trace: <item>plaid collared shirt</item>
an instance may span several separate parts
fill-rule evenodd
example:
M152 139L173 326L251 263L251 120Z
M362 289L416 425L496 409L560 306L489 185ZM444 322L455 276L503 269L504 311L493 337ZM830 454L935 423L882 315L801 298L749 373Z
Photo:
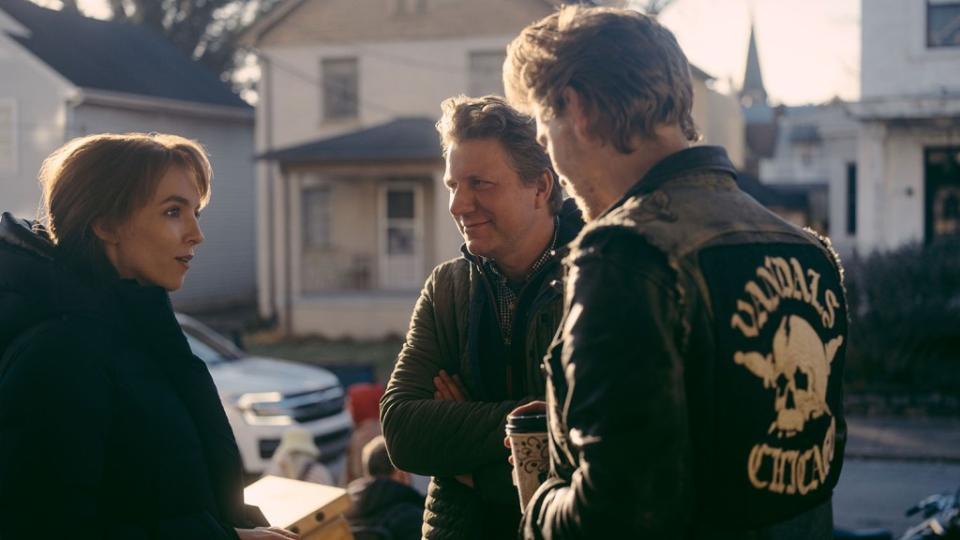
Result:
M510 345L512 341L512 327L515 313L519 300L519 294L526 283L552 258L553 252L557 246L559 227L559 218L554 219L554 233L552 241L536 260L530 268L523 280L518 282L511 282L505 275L501 273L493 259L484 259L484 266L489 272L492 282L498 320L505 345Z

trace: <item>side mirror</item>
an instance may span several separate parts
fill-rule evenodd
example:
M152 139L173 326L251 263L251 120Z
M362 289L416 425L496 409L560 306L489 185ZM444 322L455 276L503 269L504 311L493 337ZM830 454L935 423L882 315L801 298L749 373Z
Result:
M242 330L236 329L231 332L231 337L232 341L236 347L242 351L247 351L244 345L243 334Z

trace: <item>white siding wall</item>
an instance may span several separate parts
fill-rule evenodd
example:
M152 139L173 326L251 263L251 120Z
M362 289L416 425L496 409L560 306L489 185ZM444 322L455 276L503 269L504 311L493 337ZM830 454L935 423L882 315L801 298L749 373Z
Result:
M156 131L173 133L197 140L204 145L210 156L214 172L211 202L202 214L201 223L205 238L182 290L173 295L174 302L180 309L201 309L240 303L252 304L255 300L255 205L253 125L251 121L214 120L161 113L125 110L82 104L74 110L70 137L102 132Z
M703 137L699 144L724 146L731 161L738 168L743 166L744 152L744 120L740 105L737 99L731 96L720 93L707 86L705 81L694 77L693 83L694 99L692 113L695 124Z
M951 133L931 128L916 127L908 128L893 128L874 123L865 123L860 131L859 160L861 167L860 178L858 234L857 248L862 252L893 249L906 243L923 240L925 207L924 198L924 151L927 147L956 145L960 138L960 128Z
M40 197L40 189L37 180L37 174L43 159L64 142L64 129L67 111L65 104L71 92L70 85L14 42L0 33L0 93L0 100L14 104L16 122L15 133L15 154L13 167L0 167L0 210L12 212L18 217L31 219L35 216Z
M837 148L837 144L855 144L858 128L857 122L847 114L845 103L789 108L779 121L776 148L773 158L761 160L760 167L760 177L764 183L787 185L794 183L814 183L823 182L832 176L834 161L854 159L856 154L849 147ZM791 140L794 133L798 130L804 131L813 128L820 139L810 143ZM808 151L811 158L810 163L804 163L803 151Z
M760 161L760 180L766 184L784 186L795 184L828 184L828 203L829 235L835 246L842 255L849 254L854 248L855 235L847 235L847 164L857 162L857 140L859 129L857 122L848 115L845 104L838 103L819 106L808 106L788 109L779 120L776 150L773 158ZM794 130L815 128L820 140L801 144L791 141L791 134ZM804 163L802 156L803 151L810 152L810 163ZM858 171L858 187L862 182Z
M440 116L440 103L443 99L467 91L469 53L504 49L511 36L458 40L375 43L352 46L315 46L266 49L263 53L270 60L273 124L273 144L275 148L315 139L336 133L386 122L398 116L421 116L436 118ZM322 85L320 77L320 62L322 58L358 57L359 63L359 118L355 121L325 122L321 115ZM266 129L262 122L257 129Z
M734 97L709 89L705 96L695 96L695 100L706 100L706 107L703 118L697 118L695 110L694 120L702 130L704 144L723 146L727 151L729 157L734 165L739 168L744 167L745 139L745 124L741 107L738 101Z
M847 234L847 216L848 212L847 197L847 178L848 164L856 164L858 148L857 139L857 129L855 125L852 132L840 133L833 137L825 138L826 163L824 167L829 184L828 198L829 212L829 236L837 249L843 257L849 254L855 249L856 235ZM857 191L862 190L863 179L857 170ZM860 211L859 206L856 211L859 216Z
M960 69L956 68L960 60L960 47L926 49L926 0L863 0L862 19L862 46L861 89L863 100L883 96L923 95L938 94L944 89L954 92L960 91Z

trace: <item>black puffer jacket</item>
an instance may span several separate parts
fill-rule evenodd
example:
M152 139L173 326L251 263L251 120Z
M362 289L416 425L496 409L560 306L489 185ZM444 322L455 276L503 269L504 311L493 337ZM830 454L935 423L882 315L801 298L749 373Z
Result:
M29 225L6 214L0 220L0 427L0 539L44 537L66 533L84 538L160 539L236 539L234 528L262 524L242 501L242 469L236 444L206 366L192 354L175 318L166 291L119 280L96 285L68 269L46 237L30 232Z
M416 540L421 538L421 527L424 501L424 497L412 488L388 478L363 478L354 481L348 486L348 491L353 501L353 506L346 517L352 527L370 530L386 531L393 540Z

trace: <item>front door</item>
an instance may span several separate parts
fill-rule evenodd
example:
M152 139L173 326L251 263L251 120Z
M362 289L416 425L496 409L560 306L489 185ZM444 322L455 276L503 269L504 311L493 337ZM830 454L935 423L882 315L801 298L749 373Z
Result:
M380 256L380 281L382 289L399 290L419 289L423 282L423 231L424 211L422 185L415 181L402 181L396 180L385 182L380 189L380 229L379 234Z

